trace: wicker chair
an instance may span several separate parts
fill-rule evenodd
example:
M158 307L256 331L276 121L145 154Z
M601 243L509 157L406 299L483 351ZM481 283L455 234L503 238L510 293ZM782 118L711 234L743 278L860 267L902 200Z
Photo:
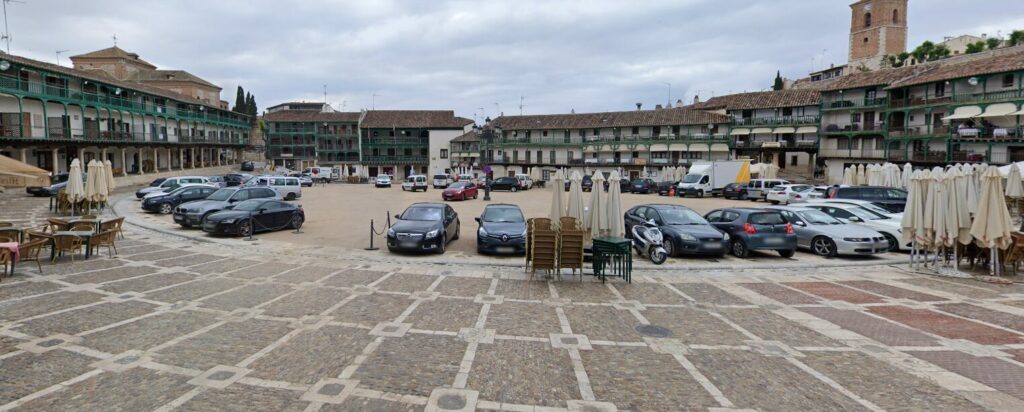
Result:
M117 218L108 220L101 222L100 231L103 232L109 230L115 230L121 240L125 239L122 231L122 227L125 217L122 216Z
M1024 263L1024 234L1016 233L1011 233L1012 238L1013 240L1011 246L1007 249L1005 257L1003 260L1004 267L1008 267L1015 276L1018 268L1023 261Z
M0 235L0 243L18 242L16 237L12 237L5 235Z
M108 251L108 256L113 257L117 252L115 241L117 234L116 230L111 229L101 232L100 234L93 236L90 244L94 251L99 249L101 247L106 247ZM113 253L110 252L112 248Z
M74 231L95 231L95 226L93 223L83 222L76 222L71 224L69 230Z
M3 272L0 272L0 277L7 275L9 271L12 276L13 272L14 259L13 255L11 251L5 248L0 248L0 263L3 267Z
M55 252L51 261L56 261L56 259L66 251L71 253L71 261L74 262L74 256L75 252L81 253L83 250L83 241L80 237L72 235L58 235L53 237L53 247Z
M558 265L557 258L558 238L558 234L551 226L551 220L546 218L533 218L530 224L532 237L529 242L531 251L529 253L531 257L530 274L530 279L534 279L537 269L551 273L557 269Z
M13 239L19 239L21 236L21 231L17 229L11 228L0 227L0 237L7 237Z
M40 259L39 257L40 253L44 247L50 244L50 240L46 239L36 239L19 245L20 262L29 262L33 261L37 263L37 267L41 275L42 273Z
M558 240L558 264L557 271L560 275L562 269L571 269L574 277L578 268L580 281L582 282L583 278L585 232L580 226L577 220L571 217L564 217L560 219L560 228Z
M56 218L51 217L47 219L49 231L50 233L54 233L54 232L67 230L70 226L70 222L64 219Z

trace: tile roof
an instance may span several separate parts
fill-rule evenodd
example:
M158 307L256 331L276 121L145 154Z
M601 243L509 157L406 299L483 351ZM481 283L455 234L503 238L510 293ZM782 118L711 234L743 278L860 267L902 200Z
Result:
M729 116L694 109L687 107L650 110L569 114L539 115L509 116L500 116L492 121L491 126L508 130L553 129L603 128L612 127L698 125L729 123Z
M921 74L891 83L889 88L904 87L946 80L951 80L975 76L995 74L1007 72L1024 70L1024 47L1017 47L998 53L993 53L992 55L973 59L968 59L942 64L933 69Z
M120 58L132 60L156 68L152 64L141 59L139 55L136 53L126 51L116 46L111 47L69 57L72 61L79 58Z
M479 131L474 129L470 131L451 140L451 142L477 142L481 140Z
M455 116L454 111L448 110L370 110L365 112L360 127L369 128L462 128L473 123L470 119Z
M833 91L862 88L874 86L885 86L906 78L911 77L926 71L934 69L936 65L932 63L926 63L913 66L908 66L897 68L891 68L862 72L855 72L841 76L835 79L829 84L821 89L821 91Z
M143 82L183 81L188 81L198 83L208 87L220 89L220 87L186 71L182 70L141 70L133 73L129 80Z
M805 106L820 105L820 93L816 90L783 90L779 91L752 92L713 97L707 101L694 105L700 109L715 109L738 110Z
M267 113L262 118L267 122L336 122L357 123L361 115L361 112L325 112L313 110L281 110Z

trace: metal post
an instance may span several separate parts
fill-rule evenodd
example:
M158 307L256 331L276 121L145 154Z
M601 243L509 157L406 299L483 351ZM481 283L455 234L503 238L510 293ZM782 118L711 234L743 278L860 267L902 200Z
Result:
M485 195L483 199L485 201L489 201L491 200L490 193L490 189L491 179L487 177L487 182L484 186Z
M370 235L370 243L369 247L368 247L363 250L374 251L372 250L377 250L380 248L375 247L373 243L373 241L375 234L374 226L374 222L371 218Z

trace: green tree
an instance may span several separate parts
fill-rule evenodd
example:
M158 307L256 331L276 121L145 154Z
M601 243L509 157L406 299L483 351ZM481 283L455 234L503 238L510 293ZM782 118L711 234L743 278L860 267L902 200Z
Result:
M926 61L929 55L935 47L934 43L930 41L925 41L913 50L911 54L917 62L922 62Z
M784 88L784 82L782 78L781 77L780 71L777 71L777 73L772 89L777 91L785 89Z
M978 41L978 42L967 44L965 50L965 54L971 54L978 53L984 50L987 44L983 41Z
M902 52L897 55L888 55L884 57L886 63L888 61L889 66L895 68L902 67L910 57L912 55L906 52Z
M237 88L235 104L231 111L241 113L245 113L245 93L243 88L239 85Z
M1020 44L1024 43L1024 30L1014 30L1010 35L1008 41L1009 46L1016 46Z
M936 45L932 50L929 56L928 60L931 61L938 60L949 56L952 54L948 47L944 45Z
M986 40L986 44L988 49L994 49L998 48L1001 44L1003 40L997 37L993 37Z

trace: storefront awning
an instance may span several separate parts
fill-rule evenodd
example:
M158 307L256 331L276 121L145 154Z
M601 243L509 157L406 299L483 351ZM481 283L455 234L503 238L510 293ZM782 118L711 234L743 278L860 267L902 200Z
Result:
M982 118L1008 116L1016 111L1017 111L1017 106L1012 103L1001 103L999 104L993 104L988 106L983 113L974 117Z
M816 126L805 126L797 128L796 133L817 133L818 129Z
M978 106L963 106L955 109L953 113L941 119L943 120L959 120L971 118L976 116L982 113L982 109Z
M772 133L772 129L768 128L754 128L751 133L755 134L759 134L764 133L768 134Z
M773 133L776 134L791 134L796 132L796 129L792 127L779 127L774 129Z
M736 128L738 129L734 129L729 133L733 136L748 135L750 134L750 129L742 128Z

